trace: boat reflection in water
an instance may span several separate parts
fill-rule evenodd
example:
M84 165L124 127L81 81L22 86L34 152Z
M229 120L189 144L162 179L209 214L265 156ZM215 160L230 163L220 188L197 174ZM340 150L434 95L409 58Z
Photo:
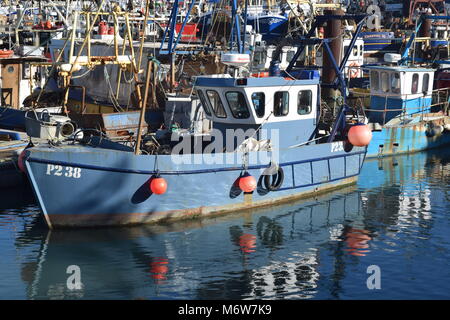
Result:
M363 217L359 192L353 187L288 206L280 206L262 210L252 210L245 213L211 219L164 225L148 225L125 228L45 230L41 228L28 230L35 235L41 233L42 241L38 259L32 267L29 262L23 265L22 274L28 286L29 298L69 299L74 298L154 298L172 299L183 298L214 299L276 297L278 292L292 294L291 298L313 297L319 279L318 266L318 247L331 240L344 237L345 223L358 225ZM66 284L72 273L67 273L67 268L72 265L80 267L82 285L80 290L69 290Z
M31 259L23 259L21 275L30 299L219 299L298 299L309 298L330 299L351 297L370 298L366 285L368 265L384 263L383 268L401 269L403 256L393 252L400 249L403 240L413 234L419 238L432 227L426 223L433 218L431 207L445 205L445 192L436 187L448 180L448 165L445 160L450 156L434 153L386 158L380 161L374 160L366 162L359 184L317 197L286 205L205 219L162 225L149 225L124 228L46 230L41 227L26 229L16 240L17 254L30 256L39 244L38 256ZM67 284L73 274L67 271L69 266L80 267L81 289L69 290ZM400 285L395 279L383 282L384 287ZM418 241L406 250L416 250ZM395 265L387 265L389 259L395 260Z

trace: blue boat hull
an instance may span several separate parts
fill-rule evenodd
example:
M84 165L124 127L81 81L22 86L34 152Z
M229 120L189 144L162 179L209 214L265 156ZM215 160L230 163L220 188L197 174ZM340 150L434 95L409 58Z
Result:
M279 15L275 14L273 15L262 15L258 17L249 15L247 18L247 25L252 26L254 31L262 35L262 40L263 40L269 43L274 43L278 40L285 36L288 30L289 18ZM212 21L212 14L206 14L199 20L198 25L199 32L196 36L206 38L209 31L211 31L215 24ZM220 31L224 33L225 29L227 33L231 32L231 26L230 22L226 22Z
M409 114L416 114L429 110L429 106L432 105L432 97L422 97L411 99L402 99L394 97L394 98L388 97L390 98L382 97L383 96L372 95L370 102L370 110L366 114L370 122L377 122L383 125L395 117L400 115L404 110Z
M445 48L448 44L449 43L445 40L431 40L430 43L431 47L434 48L440 46L444 46Z
M25 115L26 111L5 107L0 107L0 128L3 129L14 130L18 130L25 131Z
M407 153L411 153L441 147L450 144L450 132L446 130L441 134L430 137L426 135L427 128L424 122L406 125L392 126L393 127L386 126L380 131L372 131L372 140L367 149L367 158L372 158Z
M349 152L344 151L341 143L327 143L283 150L279 164L284 172L284 181L277 191L269 191L264 188L262 181L265 176L261 174L270 165L270 159L249 165L248 172L258 180L258 188L251 193L242 193L235 184L243 168L241 154L235 153L233 161L225 160L226 154L215 154L229 164L206 164L194 159L193 164L175 163L172 157L179 159L189 157L193 155L178 156L164 155L153 156L145 155L136 156L131 152L119 151L72 145L57 148L39 147L28 149L26 157L26 164L28 176L47 222L50 227L71 226L97 226L133 224L192 218L259 207L287 201L356 182L366 154L366 147L355 147ZM156 172L156 168L167 181L168 189L164 195L152 194L149 189L149 180ZM249 155L256 157L258 152ZM72 176L76 169L77 177Z
M266 16L258 18L252 17L247 17L247 25L251 25L256 32L262 35L262 40L271 43L285 36L288 29L288 19L284 17L278 16Z
M361 36L364 40L364 52L393 52L398 53L401 47L402 43L402 39L394 38L393 32L361 32Z

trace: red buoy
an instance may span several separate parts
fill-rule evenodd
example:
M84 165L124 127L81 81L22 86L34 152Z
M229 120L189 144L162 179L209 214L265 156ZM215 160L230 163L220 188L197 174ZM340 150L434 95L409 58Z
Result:
M26 173L26 169L24 163L25 151L27 150L23 150L20 154L18 158L18 165L19 169L21 172Z
M108 31L108 35L114 35L114 27L109 27Z
M156 258L156 260L151 262L150 267L151 265L150 273L151 271L151 277L156 280L164 280L166 279L166 275L169 270L168 266L167 265L169 264L168 259L164 258Z
M165 179L161 177L155 177L151 179L150 184L150 189L152 193L160 195L165 193L167 189L167 183Z
M370 129L367 125L363 124L357 124L352 126L351 126L348 132L348 139L351 144L355 146L367 146L370 142L372 138L372 133Z
M257 185L256 179L252 176L250 174L246 173L246 174L239 178L239 188L244 192L251 192L255 190Z

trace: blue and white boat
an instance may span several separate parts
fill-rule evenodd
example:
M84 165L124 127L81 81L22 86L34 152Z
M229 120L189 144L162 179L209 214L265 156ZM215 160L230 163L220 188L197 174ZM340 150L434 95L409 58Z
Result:
M268 43L274 44L285 36L288 30L289 22L288 15L281 12L273 12L260 9L262 10L255 10L248 13L246 17L246 25L251 26L253 31L262 36L262 40ZM207 35L210 31L215 36L219 35L224 36L228 33L232 32L231 25L233 24L232 19L232 13L222 9L218 9L201 16L198 21L198 28L203 37L207 37ZM219 21L223 19L226 22L218 27ZM245 16L243 12L241 15L242 20L245 20ZM222 19L217 18L218 14Z
M259 13L261 14L247 15L247 25L252 26L253 30L257 33L262 35L262 40L263 40L269 43L276 43L277 40L279 40L287 34L288 28L289 19L285 15L270 13Z
M180 133L171 134L164 152L145 147L152 144L155 138L152 134L145 136L141 154L129 146L107 140L91 139L88 143L75 141L58 145L44 144L28 149L25 154L27 174L49 227L120 225L186 219L271 205L314 194L356 182L366 154L366 147L349 146L344 133L350 124L346 124L341 115L336 122L327 124L334 134L322 136L318 125L325 125L320 120L320 82L314 73L308 73L301 80L276 76L258 78L223 75L200 76L196 80L195 91L207 116L213 123L214 131L205 137L186 132L180 139ZM163 178L167 188L160 192L153 188L153 181ZM254 184L250 190L240 183L254 177ZM157 144L162 146L163 139Z
M401 47L402 43L402 38L395 38L394 32L388 31L364 31L366 32L361 32L361 36L364 40L364 51L367 53L389 52L398 53Z
M372 130L373 137L368 149L367 158L420 151L441 146L450 143L450 119L442 107L449 102L448 89L442 89L433 91L434 69L410 66L372 66L367 68L370 74L370 106L365 112Z

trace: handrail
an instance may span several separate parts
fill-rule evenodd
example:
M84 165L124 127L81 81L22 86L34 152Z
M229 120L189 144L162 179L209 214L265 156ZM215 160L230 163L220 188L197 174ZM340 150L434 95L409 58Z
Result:
M409 95L409 97L413 96L422 95L423 97L423 93L419 92L415 93L403 93L405 94L399 93L398 94L387 92L389 93L377 93L375 94L368 92L369 93L363 92L352 91L354 92L351 92L359 97L363 96L364 97L370 97L375 95L379 97L400 97L407 99ZM448 88L443 88L433 89L430 93L429 95L427 92L427 96L431 96L435 93L444 92L450 92L450 87L446 87Z
M357 107L362 109L365 112L374 112L383 113L383 125L385 124L386 114L388 112L402 112L403 117L412 115L417 114L422 114L426 111L430 111L432 107L441 106L443 107L444 114L447 114L450 101L450 88L440 88L432 90L429 95L428 93L426 96L436 99L438 101L425 106L422 102L420 106L410 107L406 107L404 103L402 103L403 107L402 108L388 109L387 104L388 97L393 97L393 94L384 94L385 102L384 109L374 109L363 105ZM365 98L373 96L374 95L370 93L358 92L353 92L354 96L349 98L349 100L353 100L360 101ZM408 96L421 94L419 93L415 94L405 94L395 95L396 98L400 96L407 101ZM440 100L442 95L445 99ZM408 112L408 110L415 110L412 112ZM382 96L381 94L376 96ZM418 112L417 109L421 109Z

